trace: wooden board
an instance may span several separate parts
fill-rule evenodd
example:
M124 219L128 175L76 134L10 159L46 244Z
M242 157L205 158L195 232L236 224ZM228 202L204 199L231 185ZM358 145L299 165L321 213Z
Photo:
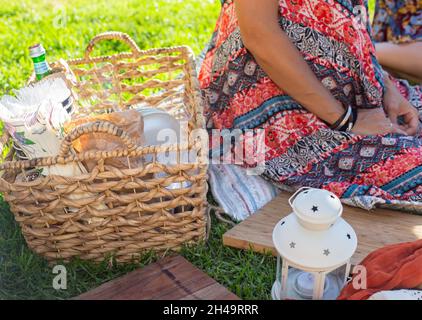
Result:
M402 212L384 209L377 209L372 211L368 211L348 206L344 206L343 218L352 225L356 232L358 237L358 247L356 252L352 259L352 264L358 264L371 252L386 245L403 242L414 241L422 238L422 216L418 216ZM289 193L282 193L258 212L233 228L224 234L223 241L224 245L241 249L251 249L258 252L270 252L274 255L277 255L272 242L272 234L275 224L281 219L292 212L291 208L288 203Z
M175 256L166 258L156 263L130 273L122 277L104 284L99 287L77 297L74 299L87 300L240 300L237 296L230 292L224 287L191 264L181 256Z

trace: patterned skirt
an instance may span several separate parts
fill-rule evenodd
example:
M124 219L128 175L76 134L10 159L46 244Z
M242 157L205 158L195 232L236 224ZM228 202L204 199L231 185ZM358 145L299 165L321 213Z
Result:
M244 47L237 20L233 0L222 1L222 10L200 71L199 79L207 101L206 112L208 129L219 129L238 130L246 142L246 132L264 132L265 150L265 168L262 175L283 188L292 190L305 186L327 189L335 193L346 203L367 208L377 205L384 205L422 213L422 136L411 137L396 134L369 136L362 136L330 130L322 121L303 107L274 83L259 66L249 51ZM324 86L340 101L355 108L383 108L384 85L382 81L382 70L375 57L375 50L371 39L369 23L357 16L363 10L355 10L365 6L364 0L280 0L279 5L279 20L280 26L303 55L305 60ZM422 110L422 92L420 87L412 87L405 81L397 81L397 85L402 93L418 110Z
M372 33L374 41L379 42L386 42L403 43L415 41L422 41L422 0L378 0L376 4Z

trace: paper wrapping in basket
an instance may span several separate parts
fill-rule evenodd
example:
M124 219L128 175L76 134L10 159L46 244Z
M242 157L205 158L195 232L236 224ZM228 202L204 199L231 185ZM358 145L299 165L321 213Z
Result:
M73 97L70 89L62 78L50 78L43 81L32 84L15 92L15 96L6 95L0 98L0 119L4 122L5 128L9 133L13 140L13 146L16 152L17 159L25 160L37 158L54 156L58 154L63 136L62 124L70 119L73 108ZM66 176L74 176L85 171L79 164L69 164L67 165L59 165L42 168L42 173L46 175L51 174Z

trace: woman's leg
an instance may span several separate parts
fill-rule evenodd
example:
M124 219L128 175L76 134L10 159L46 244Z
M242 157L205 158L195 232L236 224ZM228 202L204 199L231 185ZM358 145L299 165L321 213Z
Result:
M396 44L385 42L376 43L376 51L377 57L381 65L401 77L405 77L410 80L422 83L422 42L405 43L401 44Z

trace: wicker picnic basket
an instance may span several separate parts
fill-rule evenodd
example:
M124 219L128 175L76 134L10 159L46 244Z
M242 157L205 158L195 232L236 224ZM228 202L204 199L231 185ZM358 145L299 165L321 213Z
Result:
M127 133L111 123L95 121L73 129L64 139L58 156L28 160L19 160L12 150L0 165L0 190L19 224L29 247L50 261L67 260L76 257L86 260L100 261L113 257L120 262L129 262L147 250L178 250L183 244L197 242L205 239L207 231L206 199L207 187L207 166L204 156L206 151L197 140L181 144L142 147L134 144ZM67 61L77 80L73 90L78 97L78 117L113 110L124 110L138 104L162 108L174 116L188 118L188 132L204 128L202 99L196 77L193 53L188 47L163 48L141 51L133 40L125 33L109 32L98 35L90 41L83 58ZM119 150L78 153L72 152L72 142L83 134L99 132L120 137L126 147ZM58 165L78 164L87 160L96 160L94 170L76 176L42 175L34 179L18 180L17 176L23 176L35 168L42 168ZM115 54L110 56L91 57L94 46L103 40L118 40L130 45L131 52ZM193 152L198 156L195 162L166 165L156 161L158 154L177 151ZM151 160L138 167L121 169L105 164L105 160L115 157L131 157L149 156ZM11 144L11 138L4 132L0 141L4 144ZM176 183L184 186L176 189L166 187Z

